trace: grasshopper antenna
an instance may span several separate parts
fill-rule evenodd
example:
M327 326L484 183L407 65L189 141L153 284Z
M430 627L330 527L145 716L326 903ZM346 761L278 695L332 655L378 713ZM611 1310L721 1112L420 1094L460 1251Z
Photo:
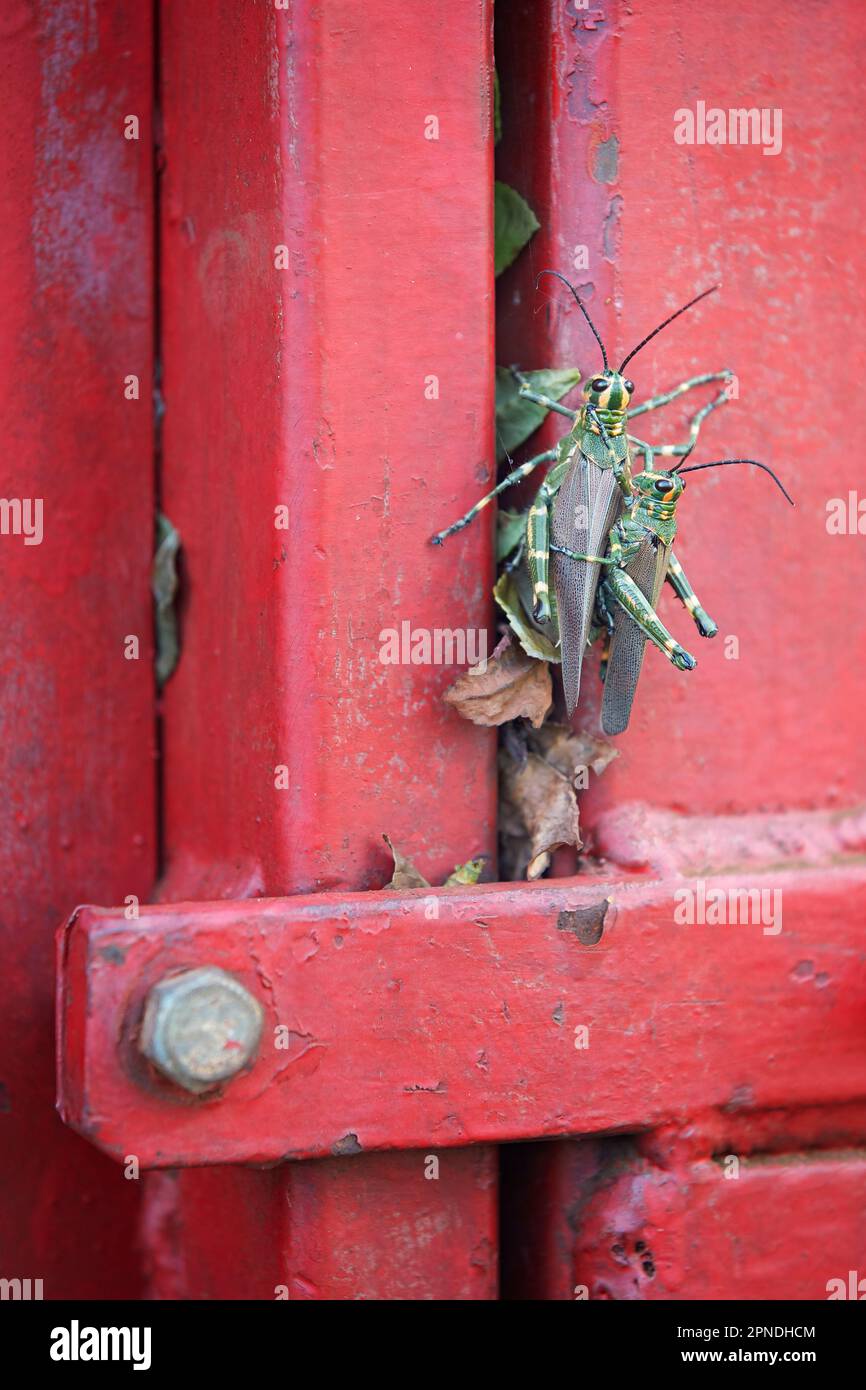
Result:
M536 288L543 275L552 275L561 280L571 292L581 311L588 323L601 350L604 366L607 371L609 365L605 348L600 335L593 322L586 308L571 283L560 272L550 269L544 269L536 278Z
M696 446L697 440L692 440L692 441L684 454L677 464L673 468L669 470L672 473L676 473L681 470Z
M736 464L745 464L758 467L769 474L790 504L795 505L793 500L775 473L766 465L756 460L741 458L711 462L673 471L680 471L684 473L722 466L728 466Z
M720 289L720 285L715 285L701 293L668 317L635 347L625 358L618 369L621 374L630 360L655 336L678 317L706 297Z

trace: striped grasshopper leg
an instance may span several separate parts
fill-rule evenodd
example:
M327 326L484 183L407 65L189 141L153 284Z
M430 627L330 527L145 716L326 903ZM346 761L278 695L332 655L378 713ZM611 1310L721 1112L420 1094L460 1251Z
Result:
M498 485L482 498L461 518L442 531L431 537L431 544L440 545L449 537L469 525L478 513L505 490L528 476L542 463L553 461L556 457L556 450L548 450L512 470Z
M680 670L693 670L697 663L694 657L679 644L659 618L650 602L632 578L622 569L614 567L603 578L606 602L613 598L637 625L645 636Z
M713 637L718 633L718 626L702 607L681 565L673 551L671 550L666 578L692 617L701 635L708 638Z
M560 487L570 465L564 462L551 469L541 486L529 510L527 521L526 546L527 565L532 585L533 605L533 617L537 623L550 622L551 611L549 584L550 534L552 510Z
M719 372L705 374L690 379L669 391L654 397L629 411L629 422L640 415L664 406L690 390L703 385L722 381L726 385L716 396L697 411L691 419L688 438L680 445L650 445L630 434L629 441L638 451L644 453L647 468L652 466L652 455L656 454L662 457L686 457L695 446L704 420L716 409L729 401L727 387L734 378L734 373L726 369Z

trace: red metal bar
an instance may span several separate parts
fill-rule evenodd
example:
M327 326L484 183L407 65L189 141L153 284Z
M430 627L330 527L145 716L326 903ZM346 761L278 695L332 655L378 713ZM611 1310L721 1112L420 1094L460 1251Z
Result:
M338 3L238 6L222 2L162 6L166 161L163 278L166 415L164 501L184 540L186 585L182 662L167 691L165 724L167 900L382 886L390 873L383 831L436 883L469 855L494 848L493 740L441 705L454 669L380 663L383 629L485 627L489 614L490 539L480 527L471 553L444 556L427 545L430 533L469 504L492 471L491 61L489 4L469 8L453 0L432 10L381 0L357 10ZM284 1176L286 1197L303 1187L305 1222L274 1236L283 1284L304 1250L304 1287L364 1297L374 1250L379 1295L401 1297L420 1286L441 1297L481 1291L470 1254L480 1240L495 1246L495 1154L460 1158L467 1178L450 1193L407 1172L404 1160L362 1157ZM188 1173L173 1187L159 1186L151 1229L157 1288L249 1296L250 1284L231 1275L233 1249L267 1222L273 1181L258 1174L227 1174L223 1184ZM410 1238L386 1253L372 1204L365 1207L363 1236L355 1216L364 1195L387 1184ZM199 1221L230 1231L217 1255ZM261 1296L274 1296L269 1272L254 1284ZM496 1266L486 1261L483 1290L493 1292ZM431 1203L437 1203L436 1239L427 1240ZM289 529L273 524L279 506L289 508Z
M151 360L152 350L151 14L148 7L41 2L5 8L2 23L3 100L0 104L0 292L4 522L0 543L0 581L3 593L0 768L3 788L0 852L4 890L0 952L5 1004L0 1014L0 1127L0 1246L3 1277L41 1279L45 1299L134 1297L141 1288L136 1260L131 1259L140 1187L62 1127L55 1113L52 1014L53 939L58 912L87 897L120 902L128 895L151 897L155 863L154 728L149 571L153 537ZM25 538L15 506L40 503L42 524Z
M748 885L778 912L745 922L677 924L677 882L590 887L570 884L409 896L369 894L153 908L132 925L116 913L86 909L72 922L66 944L70 1004L64 1026L66 1118L116 1157L135 1151L144 1165L173 1166L297 1157L647 1127L709 1107L751 1110L852 1100L866 1087L862 1024L866 995L866 967L856 947L866 903L866 875L860 867L756 875ZM166 974L204 964L218 965L243 981L267 1011L262 1046L253 1069L207 1101L183 1095L154 1075L137 1051L137 1030L147 989ZM742 888L742 879L710 880L704 898Z

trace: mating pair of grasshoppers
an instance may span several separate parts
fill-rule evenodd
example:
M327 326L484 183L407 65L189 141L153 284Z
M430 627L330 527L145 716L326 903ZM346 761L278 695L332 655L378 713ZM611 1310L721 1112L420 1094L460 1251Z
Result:
M701 606L673 550L677 505L685 486L683 473L743 463L768 471L789 502L794 503L772 470L758 460L735 458L684 467L707 414L728 399L729 371L705 374L630 409L635 384L622 373L629 362L660 331L718 287L704 291L674 313L637 344L616 370L610 367L604 343L574 287L556 271L548 271L568 286L600 347L604 370L589 380L580 409L575 412L535 390L517 371L521 396L572 419L572 427L556 446L517 467L459 520L431 539L437 545L470 523L480 510L507 488L529 476L541 463L553 464L528 509L524 534L505 568L517 578L506 595L501 580L495 594L524 645L531 627L529 650L561 662L566 705L570 715L578 703L584 652L602 632L608 635L608 651L601 665L604 682L602 725L607 734L621 734L628 724L648 639L680 670L693 670L697 661L670 633L655 610L666 579L693 618L702 637L714 637L718 627ZM722 390L693 417L689 439L680 445L653 446L629 434L627 426L635 417L666 404L694 387L722 382ZM631 447L643 455L644 471L632 476ZM679 458L675 467L655 467L655 456Z

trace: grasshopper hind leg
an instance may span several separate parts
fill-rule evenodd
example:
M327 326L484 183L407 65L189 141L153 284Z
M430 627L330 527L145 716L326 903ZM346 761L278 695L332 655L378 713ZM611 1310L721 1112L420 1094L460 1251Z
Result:
M529 510L526 533L526 554L527 566L532 585L533 619L542 625L551 621L550 578L551 521L553 509L567 465L560 463L550 471L538 491Z
M644 593L627 573L620 569L615 569L603 580L604 597L609 602L614 600L637 625L645 636L680 670L693 670L697 664L696 659L678 643L662 622Z

